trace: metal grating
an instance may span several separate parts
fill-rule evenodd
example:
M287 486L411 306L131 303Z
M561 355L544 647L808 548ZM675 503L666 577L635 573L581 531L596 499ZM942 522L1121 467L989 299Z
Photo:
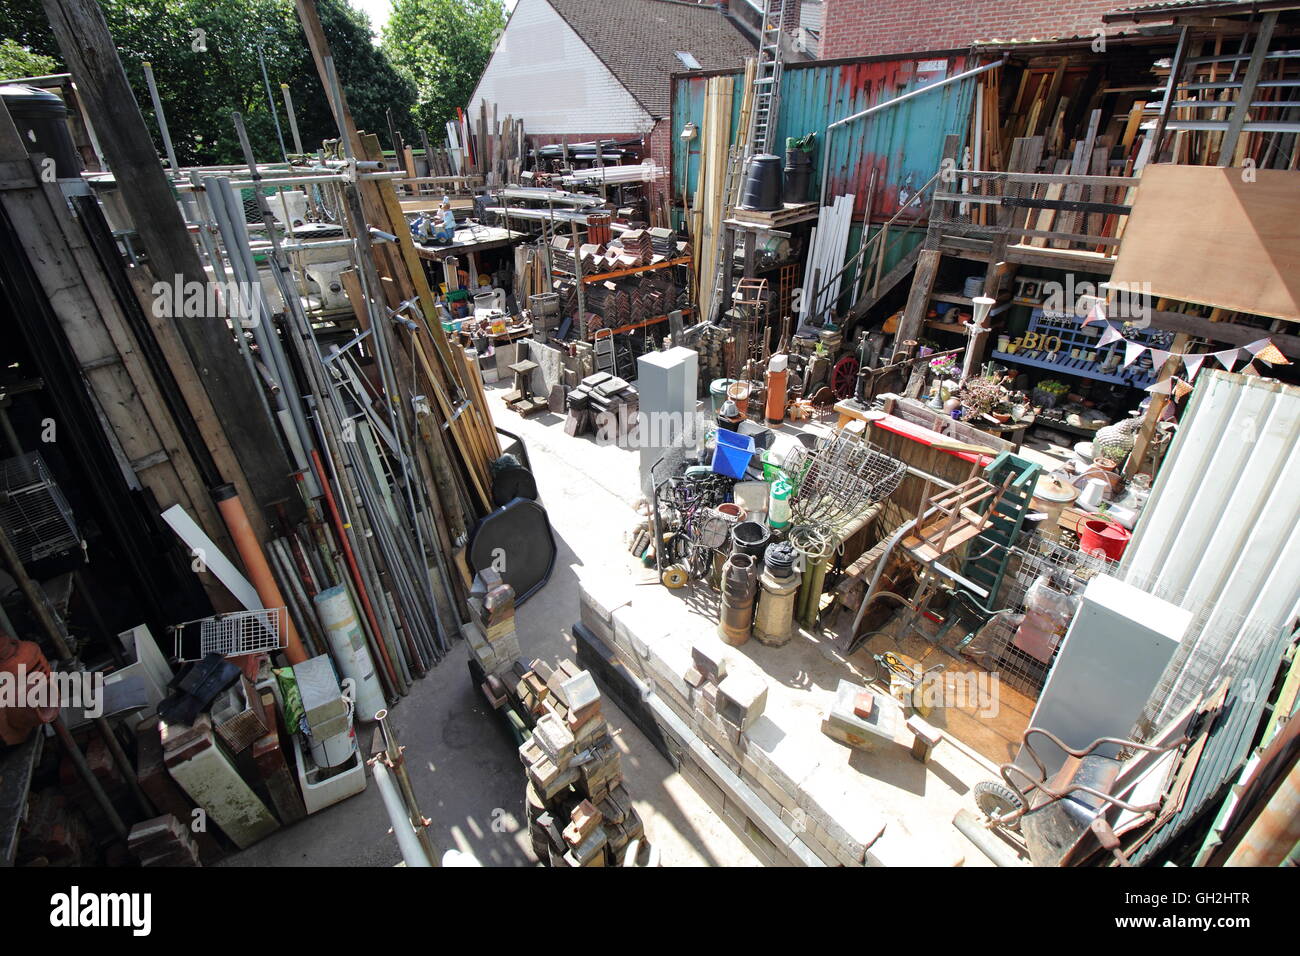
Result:
M48 557L80 549L81 543L70 508L39 454L33 452L0 461L0 522L25 565Z
M1114 572L1115 564L1102 557L1088 555L1055 539L1036 532L1024 532L1016 541L996 606L1000 609L965 650L965 655L998 676L1004 684L1025 695L1035 698L1041 690L1059 647L1059 643L1046 663L1014 645L1019 617L1026 612L1026 594L1038 577L1047 576L1054 590L1069 596L1080 595L1094 576Z
M272 652L283 649L282 620L286 611L283 607L229 613L187 622L174 629L176 657L180 660L199 660L212 652L227 657ZM192 641L194 630L198 631L198 652L190 651L190 656L185 656L185 646Z

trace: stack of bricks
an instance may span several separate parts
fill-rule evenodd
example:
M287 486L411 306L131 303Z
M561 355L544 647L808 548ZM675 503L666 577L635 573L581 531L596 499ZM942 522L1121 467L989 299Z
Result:
M472 618L465 630L471 652L487 674L498 674L509 669L521 654L515 623L515 594L513 588L503 580L497 571L490 568L480 571L475 577L468 602Z
M731 746L739 745L741 736L761 717L766 704L768 684L760 677L747 671L729 671L725 644L712 638L703 638L691 647L691 667L686 671L685 680L697 693L693 694L695 709L698 714L697 726L708 731L708 737L722 736Z
M198 847L187 828L173 814L165 814L136 824L130 831L127 842L130 850L140 861L142 866L191 867L201 866Z
M531 739L518 749L527 773L526 801L533 849L540 861L555 867L620 866L630 841L643 839L644 827L623 784L621 758L602 712L602 698L592 675L567 659L553 669L535 660L516 688L520 699L536 718Z

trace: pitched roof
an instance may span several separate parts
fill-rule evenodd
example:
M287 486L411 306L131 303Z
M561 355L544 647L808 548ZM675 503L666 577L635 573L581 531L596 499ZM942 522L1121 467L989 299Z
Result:
M671 109L670 75L688 69L676 55L678 50L692 54L704 70L742 68L745 57L755 56L755 47L746 36L713 5L667 0L547 0L646 110L656 118L668 115Z

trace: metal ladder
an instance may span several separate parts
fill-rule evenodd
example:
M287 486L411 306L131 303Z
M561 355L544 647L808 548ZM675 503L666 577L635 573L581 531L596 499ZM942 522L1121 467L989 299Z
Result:
M720 223L715 238L715 264L713 294L710 304L709 315L704 317L706 321L715 322L724 310L722 299L724 288L725 269L730 269L734 266L731 261L724 262L726 247L726 234L729 227ZM744 158L738 149L734 146L729 149L727 175L724 183L723 204L723 213L724 219L738 201Z
M615 348L612 329L599 329L593 334L594 355L597 372L604 372L613 375L617 374L616 369Z
M754 101L747 141L748 154L771 152L779 99L782 62L781 34L785 0L764 0L758 54Z

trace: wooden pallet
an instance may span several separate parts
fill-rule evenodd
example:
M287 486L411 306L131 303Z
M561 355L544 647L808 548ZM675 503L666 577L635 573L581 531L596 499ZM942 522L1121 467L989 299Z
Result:
M762 211L733 208L729 211L728 218L742 224L749 223L772 227L792 224L817 214L818 205L815 201L805 203L786 203L781 210Z

